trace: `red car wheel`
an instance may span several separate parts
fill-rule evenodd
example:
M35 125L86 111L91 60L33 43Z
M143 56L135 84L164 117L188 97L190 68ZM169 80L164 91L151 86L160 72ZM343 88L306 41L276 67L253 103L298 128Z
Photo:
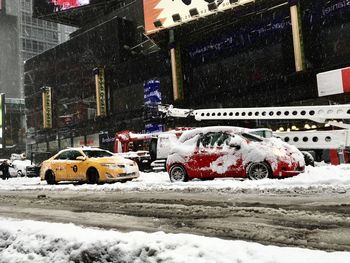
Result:
M257 180L269 178L271 174L269 165L263 162L258 162L260 163L252 163L248 166L247 171L247 177L252 180Z
M171 182L184 182L188 181L188 179L186 171L184 167L176 164L172 166L169 171L169 175Z

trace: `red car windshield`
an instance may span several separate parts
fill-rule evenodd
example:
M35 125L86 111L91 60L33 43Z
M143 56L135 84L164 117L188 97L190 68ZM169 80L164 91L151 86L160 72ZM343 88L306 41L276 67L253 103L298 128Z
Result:
M263 139L255 135L254 135L247 133L243 133L241 134L242 136L243 137L249 141L258 142L262 142L263 140Z

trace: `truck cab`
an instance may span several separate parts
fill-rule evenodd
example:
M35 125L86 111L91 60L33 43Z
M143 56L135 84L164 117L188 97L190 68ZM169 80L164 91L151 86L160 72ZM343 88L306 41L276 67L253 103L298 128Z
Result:
M172 147L177 141L177 135L174 133L163 133L153 137L150 144L149 150L152 162L151 167L153 171L161 171L165 170L166 159L167 159L169 152Z

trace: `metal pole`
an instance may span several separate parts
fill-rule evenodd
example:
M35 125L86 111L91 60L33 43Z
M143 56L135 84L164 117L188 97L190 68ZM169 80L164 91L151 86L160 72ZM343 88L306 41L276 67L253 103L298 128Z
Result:
M292 0L289 1L290 6L291 20L292 27L293 41L294 52L295 64L296 71L299 72L304 70L303 48L302 43L302 33L299 16L299 5L298 1Z

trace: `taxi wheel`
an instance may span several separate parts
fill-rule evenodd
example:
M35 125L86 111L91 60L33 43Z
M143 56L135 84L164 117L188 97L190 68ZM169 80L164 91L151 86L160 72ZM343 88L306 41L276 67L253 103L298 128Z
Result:
M99 182L99 176L98 171L94 168L89 168L87 172L87 180L89 184L98 184Z
M48 185L53 185L57 183L55 179L55 176L53 172L52 171L48 171L46 174L45 178L47 182Z
M252 163L248 166L247 173L247 177L252 180L260 180L262 179L269 178L271 174L269 165L264 162L261 162L257 163Z

